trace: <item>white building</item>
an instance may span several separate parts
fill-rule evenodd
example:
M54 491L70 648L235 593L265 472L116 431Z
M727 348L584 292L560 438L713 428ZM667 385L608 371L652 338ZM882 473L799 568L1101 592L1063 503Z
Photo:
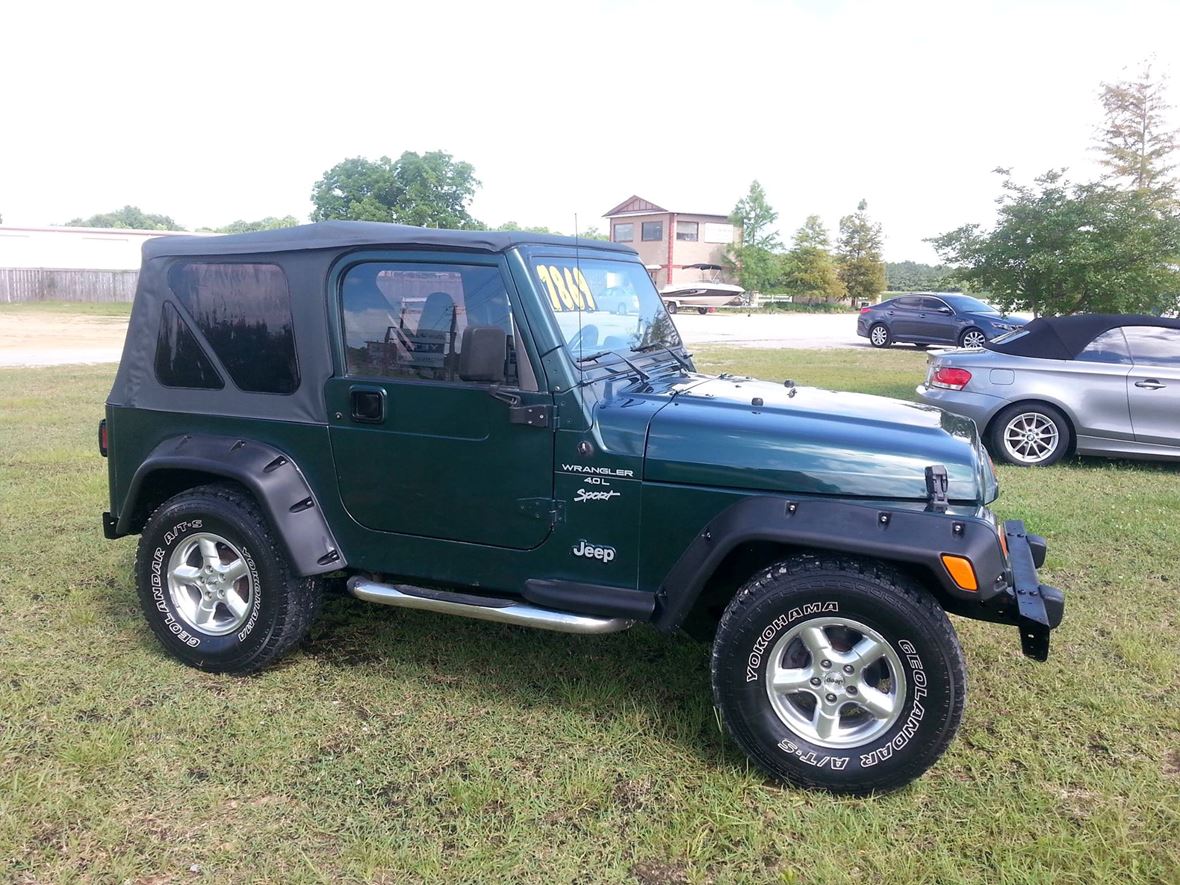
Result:
M26 268L92 270L139 270L142 243L150 238L161 236L194 235L189 232L152 231L108 228L57 227L24 227L0 225L0 268Z

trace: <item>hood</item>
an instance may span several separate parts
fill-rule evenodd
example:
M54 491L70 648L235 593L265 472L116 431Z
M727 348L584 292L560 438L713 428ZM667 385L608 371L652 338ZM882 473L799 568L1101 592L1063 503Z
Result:
M951 501L983 504L995 497L995 480L973 421L928 406L876 396L762 382L744 378L705 379L677 393L650 421L644 466L645 480L792 493L921 500L926 498L925 467L940 464L947 468Z

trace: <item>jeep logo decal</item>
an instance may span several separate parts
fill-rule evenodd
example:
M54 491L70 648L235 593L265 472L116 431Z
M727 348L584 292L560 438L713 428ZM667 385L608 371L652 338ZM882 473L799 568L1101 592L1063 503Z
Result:
M605 563L611 562L616 557L616 552L614 548L609 546L602 546L594 545L584 540L580 540L578 545L574 546L571 551L574 556L582 557L599 560Z

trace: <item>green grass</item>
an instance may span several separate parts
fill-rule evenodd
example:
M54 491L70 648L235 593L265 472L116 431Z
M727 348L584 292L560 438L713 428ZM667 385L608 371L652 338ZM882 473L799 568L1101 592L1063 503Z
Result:
M0 303L0 319L5 316L44 313L68 314L81 316L130 317L131 302L75 302L53 301L35 301L37 302Z
M851 800L787 789L766 782L718 731L709 700L707 654L701 646L639 628L613 636L576 638L369 606L344 596L331 597L308 643L278 666L248 680L200 674L165 658L139 616L131 576L134 540L104 541L98 528L107 484L93 438L111 367L0 371L0 882L500 881L1074 883L1180 882L1180 560L1180 469L1086 460L1039 471L1002 469L1001 515L1026 519L1052 542L1044 579L1068 589L1067 613L1047 665L1021 659L1015 629L957 620L968 660L970 692L962 731L943 761L909 789L883 797ZM706 367L829 386L906 394L921 376L922 356L904 352L713 350L697 354Z

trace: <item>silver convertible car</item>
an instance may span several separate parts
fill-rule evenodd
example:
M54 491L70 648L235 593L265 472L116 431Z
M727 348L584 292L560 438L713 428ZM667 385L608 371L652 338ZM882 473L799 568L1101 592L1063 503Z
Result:
M1071 452L1115 457L1180 459L1180 320L1147 316L1085 315L1036 319L1023 328L975 348L948 351L930 356L926 381L916 389L921 401L974 419L995 458L1019 465L1049 465Z

